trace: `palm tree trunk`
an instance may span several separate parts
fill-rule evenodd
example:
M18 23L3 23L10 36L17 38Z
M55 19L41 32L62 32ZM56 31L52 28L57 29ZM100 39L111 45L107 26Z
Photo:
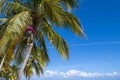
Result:
M27 45L28 46L26 51L27 53L25 58L21 69L20 68L20 72L18 76L17 80L21 80L22 74L29 59L30 54L33 46L33 34L30 35L32 36L28 38ZM31 44L30 42L29 44L29 40L32 40Z
M6 55L5 55L2 60L0 66L0 72L1 72L3 64L5 60Z

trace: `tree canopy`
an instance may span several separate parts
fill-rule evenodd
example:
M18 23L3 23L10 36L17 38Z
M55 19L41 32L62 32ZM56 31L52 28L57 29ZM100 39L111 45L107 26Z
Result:
M81 37L82 35L83 37L84 33L81 27L81 25L78 18L73 14L71 10L76 8L79 7L78 2L77 0L22 0L4 0L0 2L0 13L5 15L5 17L4 18L0 18L0 62L2 62L3 58L3 56L5 56L5 60L2 69L3 74L5 74L4 72L15 67L15 69L20 69L23 62L27 53L26 50L28 41L28 37L26 34L29 32L25 29L29 26L30 26L37 32L32 33L33 35L33 46L31 51L30 52L29 59L27 60L27 64L25 65L24 74L27 77L31 77L33 74L33 68L35 71L36 75L40 75L40 73L43 73L43 69L49 61L49 58L46 45L45 39L47 38L50 42L58 51L63 58L68 58L69 54L69 50L67 42L54 30L54 27L63 28L68 28L77 35ZM10 76L9 79L13 80L16 79L17 78L17 74L15 78L13 79Z

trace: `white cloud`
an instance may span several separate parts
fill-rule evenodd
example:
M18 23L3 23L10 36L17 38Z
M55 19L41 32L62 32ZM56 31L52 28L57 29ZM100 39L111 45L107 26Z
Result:
M115 72L111 73L93 73L85 72L77 70L70 70L66 72L61 72L57 71L47 70L46 72L45 70L44 77L63 77L67 78L74 77L81 77L88 78L101 77L119 77L120 75L120 73Z
M49 70L45 71L45 72L44 76L47 77L60 76L64 76L64 73L62 72L54 71Z

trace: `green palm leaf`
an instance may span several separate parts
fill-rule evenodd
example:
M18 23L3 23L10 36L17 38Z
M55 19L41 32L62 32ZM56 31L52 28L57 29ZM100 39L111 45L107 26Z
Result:
M14 49L16 49L15 53L14 60L16 64L16 65L20 65L23 61L24 56L23 52L24 53L27 41L27 39L23 39L25 38L21 39L22 40L18 43L16 48Z
M46 35L48 39L54 46L56 48L63 58L68 58L69 53L68 46L65 40L56 33L52 28L50 24L46 22L44 28L43 26L43 31L45 35Z
M0 1L0 14L1 16L1 12L3 5L3 1Z
M83 36L84 34L83 29L82 31L81 25L76 17L71 13L66 12L64 17L66 21L65 22L74 33L80 36Z
M39 64L41 63L35 63L35 61L34 59L32 66L33 64L36 75L38 75L39 77L40 73L43 73L43 69L41 65Z
M3 4L4 6L2 8L2 13L3 13L8 17L10 17L23 11L27 11L30 10L26 7L18 3L14 2L4 2Z
M30 61L28 61L28 63L26 64L25 70L24 70L24 74L26 77L27 78L33 75L33 68L32 68L32 64L30 63ZM30 60L30 59L29 59Z
M68 8L73 8L78 7L78 0L68 0L70 1L66 0L60 0L62 3L63 1L63 3L66 7L66 8L70 9Z
M42 49L40 49L44 47L39 48L41 47L36 47L34 44L32 51L32 56L34 56L34 57L38 62L39 63L43 66L41 67L45 67L47 65L45 64L49 62L49 58L46 50Z
M7 19L9 18L0 18L0 40L3 36L6 28L6 26L9 20Z
M0 18L0 23L4 23L8 21L8 19L6 18Z
M45 0L43 5L44 7L44 15L45 13L48 19L49 17L50 21L53 21L51 22L57 26L63 26L64 25L64 21L63 17L64 15L64 11L63 6L62 8L59 2L60 1L55 0Z
M27 25L31 24L32 20L30 13L26 11L27 12L23 12L15 16L8 22L7 27L5 31L5 33L0 41L0 53L5 52L7 51L5 50L9 51L10 48L10 51L14 52L12 51L14 51L13 48L14 50L13 46L14 48L16 44L23 36L24 32Z

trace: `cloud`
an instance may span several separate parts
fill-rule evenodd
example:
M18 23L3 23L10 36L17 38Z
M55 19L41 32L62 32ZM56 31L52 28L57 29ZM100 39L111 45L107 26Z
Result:
M120 73L116 72L108 73L93 73L85 72L77 70L70 70L66 72L61 72L57 71L47 70L46 72L45 70L44 77L62 77L66 78L75 77L87 78L91 78L102 77L119 77L120 75Z
M44 76L47 77L60 76L64 76L65 74L66 73L55 71L48 70L46 71L45 72Z

